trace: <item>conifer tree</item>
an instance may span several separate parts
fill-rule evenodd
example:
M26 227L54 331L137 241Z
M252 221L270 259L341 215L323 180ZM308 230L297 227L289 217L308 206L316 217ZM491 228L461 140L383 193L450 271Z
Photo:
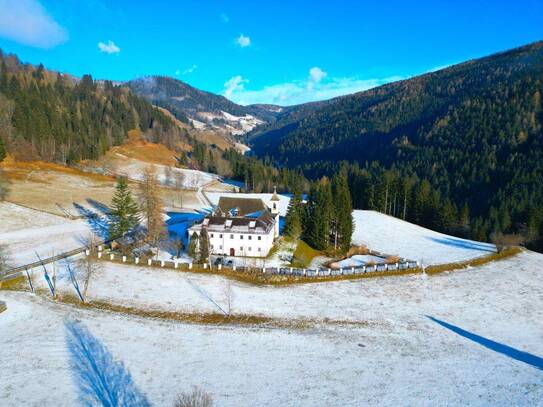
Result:
M330 184L326 178L323 178L317 186L311 203L310 210L308 214L310 221L307 238L309 244L316 249L323 250L327 248L329 243L330 229L330 222L332 218L332 213L333 203Z
M339 249L343 252L349 251L353 230L352 206L351 197L346 174L342 172L334 177L332 187L334 199L334 210L331 225L334 238L334 245L335 249Z
M302 198L300 192L295 192L289 203L285 220L285 224L283 232L285 236L294 239L298 239L302 233Z
M140 221L139 214L139 208L133 197L129 188L125 177L119 177L117 181L116 190L112 200L109 227L109 236L114 238L122 236L138 225Z
M165 227L163 217L163 204L160 195L159 184L156 169L153 165L144 169L143 174L143 179L139 187L140 188L139 193L140 205L142 212L147 224L147 239L152 245L158 249L159 242L165 233Z
M199 238L197 234L193 233L190 238L188 250L188 254L191 258L195 260L198 250Z
M209 237L206 229L202 229L201 232L199 242L199 262L203 264L208 262L209 260Z

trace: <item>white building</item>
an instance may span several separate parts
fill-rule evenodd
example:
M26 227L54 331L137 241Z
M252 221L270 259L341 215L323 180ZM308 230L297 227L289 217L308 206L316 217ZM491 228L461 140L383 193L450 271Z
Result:
M212 213L204 218L201 222L191 226L188 230L189 238L195 233L199 236L203 228L206 230L209 237L209 253L215 255L250 257L266 257L273 246L274 242L279 236L279 212L277 206L279 199L275 191L268 207L261 198L220 197L218 204Z

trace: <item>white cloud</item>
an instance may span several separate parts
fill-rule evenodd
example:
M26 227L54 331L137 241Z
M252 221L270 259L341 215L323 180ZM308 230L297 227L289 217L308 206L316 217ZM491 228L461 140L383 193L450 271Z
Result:
M184 70L182 74L185 75L193 73L198 67L196 64L191 65L191 66Z
M227 24L230 20L229 16L225 13L221 13L220 17L222 22L226 24L226 22Z
M310 91L311 90L323 80L327 75L327 73L322 70L322 69L318 67L314 67L309 70L309 78L307 83L307 87Z
M0 0L0 36L17 42L26 45L42 48L51 48L64 42L69 38L66 30L50 17L44 7L36 0Z
M247 47L251 45L251 41L250 37L246 36L243 35L243 34L239 34L241 35L236 39L236 43L242 48L243 48Z
M246 79L244 79L239 75L238 75L229 79L224 85L224 90L223 95L228 98L229 98L235 93L243 92L244 90L244 84L250 82Z
M238 76L233 78L224 85L227 90L227 84L235 85L234 79L238 77L241 82L237 86L230 86L228 94L225 89L224 95L233 101L243 105L259 103L265 103L283 105L291 105L333 98L339 96L350 94L362 91L388 83L402 79L401 77L397 76L382 78L361 79L356 77L328 77L327 73L318 68L311 68L308 79L288 82L267 86L261 89L255 90L245 89L243 84L249 81Z
M120 52L121 50L113 41L109 40L107 44L102 42L98 42L98 47L101 52L109 54L116 54Z

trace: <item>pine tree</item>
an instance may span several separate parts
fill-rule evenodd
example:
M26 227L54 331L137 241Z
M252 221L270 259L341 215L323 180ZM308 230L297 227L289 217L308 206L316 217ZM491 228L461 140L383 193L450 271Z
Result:
M288 237L294 239L298 239L302 233L302 198L300 192L295 192L289 203L285 220L285 225L283 230L283 234Z
M327 178L323 178L319 183L312 199L308 215L310 219L310 222L307 235L307 240L310 245L316 249L323 250L327 248L329 243L330 229L330 225L332 217L333 207L333 203L330 184Z
M188 250L188 254L191 258L195 260L198 251L199 237L197 233L193 233L190 238Z
M352 202L346 174L343 172L334 177L332 187L334 199L334 203L333 216L331 224L332 230L334 237L334 247L344 252L348 251L351 245L351 241L353 230Z
M133 198L125 177L119 177L117 181L116 190L112 200L109 227L109 236L114 238L122 236L138 225L140 221L139 214L138 215L139 209L134 199Z
M199 262L203 264L208 262L209 260L209 237L206 229L202 229L201 232L199 242Z

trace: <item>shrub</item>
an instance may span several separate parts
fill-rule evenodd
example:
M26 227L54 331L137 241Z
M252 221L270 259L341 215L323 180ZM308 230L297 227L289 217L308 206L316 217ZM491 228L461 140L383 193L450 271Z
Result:
M196 386L194 386L192 390L189 392L182 393L178 395L176 400L173 407L213 407L213 399L210 393L205 392L204 390Z

